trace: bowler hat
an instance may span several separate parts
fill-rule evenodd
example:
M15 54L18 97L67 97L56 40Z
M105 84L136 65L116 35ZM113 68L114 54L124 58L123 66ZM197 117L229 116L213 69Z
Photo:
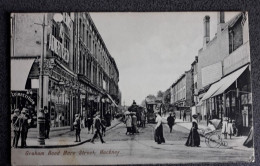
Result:
M199 116L196 114L192 115L193 118L195 119Z

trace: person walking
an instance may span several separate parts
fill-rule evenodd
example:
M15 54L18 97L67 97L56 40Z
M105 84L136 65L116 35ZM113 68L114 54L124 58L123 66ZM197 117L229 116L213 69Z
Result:
M145 115L142 111L141 116L141 126L144 127L145 127Z
M199 115L195 114L191 117L193 117L192 126L187 140L185 144L186 146L195 147L199 147L200 145L200 138L199 134L197 130L198 130L198 125L197 120L198 116Z
M24 108L21 112L21 113L17 120L15 125L17 126L19 131L20 131L21 135L21 148L23 148L27 146L26 141L27 136L28 132L29 125L28 124L28 119L26 115L26 111Z
M75 122L73 124L75 128L76 132L75 136L76 134L76 141L74 142L81 142L80 134L81 130L81 122L79 114L75 114Z
M88 133L89 135L91 128L92 130L92 135L93 133L93 117L89 116L88 116L87 121Z
M99 114L96 114L95 118L94 119L95 134L94 135L90 142L93 143L94 143L94 140L99 136L100 139L102 143L106 143L105 142L102 137L102 135L100 131L102 127L102 125Z
M132 133L132 119L130 115L128 114L127 113L125 121L127 130L126 132L126 136L128 134L130 134Z
M163 136L163 131L162 118L159 112L156 112L156 123L157 123L155 127L155 134L154 136L155 142L159 143L157 144L165 143L165 140Z
M186 121L186 112L184 110L183 117L183 121Z
M44 106L45 120L45 138L48 139L49 139L50 125L51 121L50 120L50 116L49 112L47 108L47 106Z
M137 119L136 114L137 113L133 112L132 119L132 133L139 133L138 129L137 128Z
M167 117L167 122L170 129L170 134L172 132L172 128L174 124L175 120L175 116L174 115L173 117L171 112L168 118Z
M14 114L12 118L12 125L14 134L13 141L13 147L16 148L18 147L18 143L20 135L19 125L18 127L16 122L20 114L20 110L19 109L15 109L14 112Z

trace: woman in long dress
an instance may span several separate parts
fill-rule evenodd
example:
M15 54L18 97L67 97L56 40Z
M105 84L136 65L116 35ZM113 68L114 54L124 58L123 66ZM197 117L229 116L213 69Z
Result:
M192 125L188 138L188 140L187 140L185 145L188 146L195 147L199 147L200 145L200 138L199 134L197 130L198 130L198 126L197 119L198 116L196 114L192 116L193 118Z
M131 128L132 130L132 119L130 115L128 113L126 116L126 123L125 121L127 130L126 133L126 135L129 134L133 133L132 132Z
M157 125L156 123L155 130L155 134L154 139L155 137L155 142L159 143L157 144L165 143L165 140L163 136L163 128L162 121L162 117L161 117L159 112L156 112L156 117L157 115L156 119Z

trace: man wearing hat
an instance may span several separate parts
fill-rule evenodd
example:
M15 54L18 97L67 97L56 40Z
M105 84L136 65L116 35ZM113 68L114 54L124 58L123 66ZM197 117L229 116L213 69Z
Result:
M14 112L14 114L12 118L12 125L14 134L13 143L13 147L16 148L17 148L20 135L19 127L18 127L16 122L20 114L20 110L19 109L15 109Z
M75 122L73 124L75 128L76 132L76 141L74 142L81 142L80 134L81 130L80 118L79 114L75 114Z
M29 126L28 121L28 119L26 115L27 109L23 108L23 110L22 110L20 115L16 121L16 125L21 134L21 146L22 148L27 146L26 143L27 135Z
M51 123L50 118L50 116L47 106L44 106L45 120L45 138L48 139L49 139L50 125L50 121Z
M95 115L94 122L94 126L96 130L94 135L92 139L91 138L91 143L94 143L94 141L97 137L98 135L102 143L106 143L105 142L102 137L102 135L100 131L102 127L102 125L99 114L97 112Z

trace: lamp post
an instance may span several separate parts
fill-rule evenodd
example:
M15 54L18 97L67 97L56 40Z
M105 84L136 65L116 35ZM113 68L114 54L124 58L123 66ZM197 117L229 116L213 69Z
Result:
M43 17L43 21L40 25L40 23L36 23L34 24L42 26L43 33L42 44L42 51L40 63L40 77L39 81L40 85L39 87L40 97L40 103L38 115L38 143L41 145L45 145L45 117L43 107L43 86L44 80L43 82L44 76L43 69L44 65L45 47L45 27L49 25L46 25L45 22L45 13Z

